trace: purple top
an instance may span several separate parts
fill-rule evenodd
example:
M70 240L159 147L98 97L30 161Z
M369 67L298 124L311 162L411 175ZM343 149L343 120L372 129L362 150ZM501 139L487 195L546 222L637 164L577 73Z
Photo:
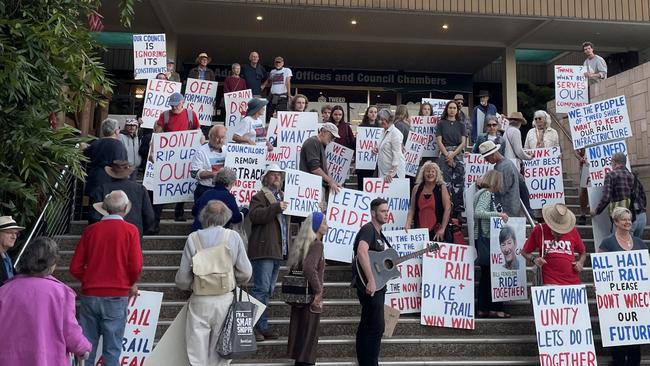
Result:
M0 287L0 334L2 334L2 352L0 352L0 366L57 366L70 364L68 352L81 355L91 351L91 344L84 336L75 316L75 294L73 290L52 276L40 277L18 275Z

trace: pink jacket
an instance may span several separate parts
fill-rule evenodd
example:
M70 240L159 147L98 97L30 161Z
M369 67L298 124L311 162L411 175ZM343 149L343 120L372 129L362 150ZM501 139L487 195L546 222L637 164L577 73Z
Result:
M75 292L64 284L51 276L41 277L18 275L0 287L0 334L2 334L2 350L0 354L0 366L57 366L69 364L68 352L80 354L91 351L91 344L84 336L75 316Z

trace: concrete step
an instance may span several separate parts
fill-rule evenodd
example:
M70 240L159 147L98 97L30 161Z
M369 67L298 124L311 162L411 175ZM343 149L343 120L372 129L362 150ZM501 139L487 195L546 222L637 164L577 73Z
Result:
M382 366L502 366L507 365L516 366L539 365L539 357L487 357L473 358L450 355L442 357L441 356L424 358L412 357L382 357L378 364ZM293 366L295 362L280 359L276 360L264 360L252 359L250 360L239 360L233 361L232 365L245 366L257 366L261 365L270 366ZM330 358L326 360L319 360L315 366L357 366L356 359L352 358L345 359L337 358ZM609 365L611 361L611 357L606 356L597 358L598 365ZM650 360L642 360L640 365L650 365Z

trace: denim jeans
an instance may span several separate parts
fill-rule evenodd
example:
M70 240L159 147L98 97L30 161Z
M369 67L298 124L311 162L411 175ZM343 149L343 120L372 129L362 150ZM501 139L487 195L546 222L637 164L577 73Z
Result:
M251 261L253 272L253 287L251 290L251 295L264 304L267 305L266 309L258 321L256 326L258 330L265 331L268 329L268 303L272 296L279 272L280 264L280 260L272 259L256 259Z
M103 363L104 366L118 366L120 356L122 349L122 344L127 318L128 297L103 297L85 296L81 295L80 299L79 318L79 322L86 337L92 344L92 350L88 359L94 362L100 336L103 337L102 347Z
M643 234L643 232L647 223L647 216L645 210L644 212L636 214L636 219L633 224L632 229L632 235L637 237L642 238Z

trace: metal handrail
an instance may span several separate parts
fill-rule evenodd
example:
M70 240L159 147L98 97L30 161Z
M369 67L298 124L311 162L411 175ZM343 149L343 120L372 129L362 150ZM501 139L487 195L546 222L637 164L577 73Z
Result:
M552 120L559 128L565 136L571 143L572 141L572 140L570 136L566 131L554 114L548 113Z
M525 206L523 201L519 197L521 207L529 224L534 228L537 223L532 217Z

